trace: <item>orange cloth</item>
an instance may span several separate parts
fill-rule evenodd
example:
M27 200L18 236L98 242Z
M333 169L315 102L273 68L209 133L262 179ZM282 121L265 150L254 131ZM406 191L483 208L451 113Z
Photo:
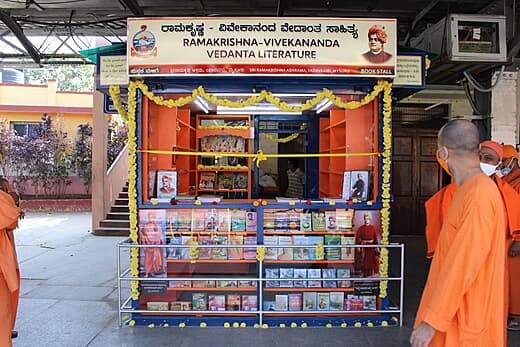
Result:
M500 160L502 160L503 156L503 149L501 145L496 142L488 140L480 143L480 147L485 147L489 148L494 151L498 155Z
M20 210L16 206L11 196L0 190L0 273L0 323L0 347L11 346L11 331L14 327L19 288L19 275L13 236L11 231L17 226L18 218L20 215Z
M520 192L520 168L514 168L508 175L503 177L503 180L510 184L519 194Z
M503 158L517 158L518 160L518 152L517 152L515 147L511 145L502 145L503 153Z
M425 232L427 244L427 258L431 258L433 256L443 221L446 215L456 190L456 183L451 183L443 188L429 199L425 202L426 216L426 225Z
M436 331L429 346L505 346L506 317L505 308L505 229L504 208L502 199L495 184L485 174L477 174L458 188L454 196L439 237L438 243L416 318L415 328L423 321L434 327Z

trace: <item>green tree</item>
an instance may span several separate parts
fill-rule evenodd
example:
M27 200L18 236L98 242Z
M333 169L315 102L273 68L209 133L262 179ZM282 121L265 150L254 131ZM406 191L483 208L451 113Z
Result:
M47 84L48 81L53 79L57 81L57 89L60 91L94 91L94 65L65 65L49 65L43 68L31 69L24 69L24 82L27 84Z

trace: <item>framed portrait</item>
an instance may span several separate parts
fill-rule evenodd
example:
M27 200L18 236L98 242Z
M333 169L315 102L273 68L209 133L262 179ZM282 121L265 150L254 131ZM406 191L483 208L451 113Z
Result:
M160 170L157 174L157 198L160 200L168 201L176 197L177 191L177 171L173 170L166 171Z
M368 171L351 171L350 190L351 188L350 195L350 199L356 199L359 201L367 201L368 194L369 176Z
M355 244L360 245L377 245L381 243L381 215L379 210L355 210L354 217ZM355 271L363 277L368 277L377 276L379 271L379 249L370 247L371 248L355 248Z

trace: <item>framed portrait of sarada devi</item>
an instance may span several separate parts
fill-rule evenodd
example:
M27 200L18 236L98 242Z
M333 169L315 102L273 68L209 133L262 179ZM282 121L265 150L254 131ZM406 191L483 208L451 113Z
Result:
M168 201L176 197L177 191L177 171L173 170L164 171L160 169L157 174L157 198L160 200Z

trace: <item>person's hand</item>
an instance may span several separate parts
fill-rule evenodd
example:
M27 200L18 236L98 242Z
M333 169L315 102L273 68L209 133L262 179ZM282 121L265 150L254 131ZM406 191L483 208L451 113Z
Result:
M511 246L509 252L509 256L512 257L520 256L520 241L514 241Z
M413 331L410 338L410 343L412 347L427 347L432 339L435 332L435 330L432 326L425 322L423 322L418 326Z

